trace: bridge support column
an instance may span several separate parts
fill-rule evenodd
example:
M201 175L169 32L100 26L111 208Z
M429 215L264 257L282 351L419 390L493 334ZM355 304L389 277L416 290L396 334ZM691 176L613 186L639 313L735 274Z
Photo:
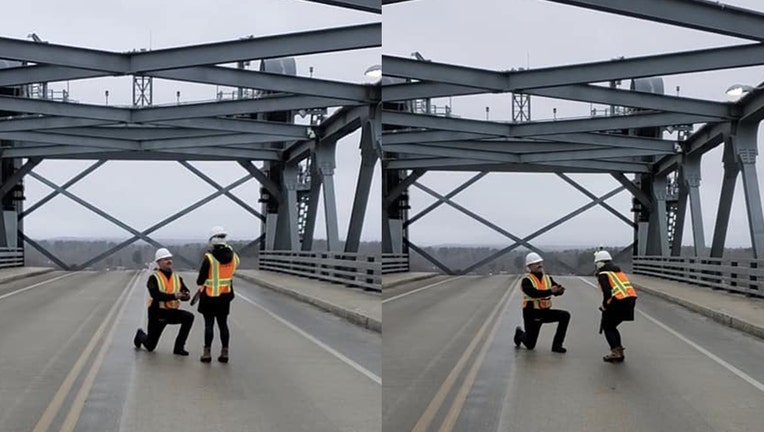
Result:
M297 197L298 175L298 168L296 164L290 164L283 167L281 182L282 188L282 199L278 211L278 221L276 229L275 250L288 250L295 251L300 250L298 229L297 212Z
M646 255L658 255L665 256L669 255L666 200L667 202L667 183L665 175L660 177L653 177L650 182L650 192L653 205L649 216Z
M714 231L710 256L716 258L722 258L724 251L728 229L732 204L736 183L740 170L740 166L735 153L733 140L729 135L725 139L723 158L724 172Z
M375 147L376 133L378 129L379 119L375 120L368 120L363 123L360 147L361 151L361 162L350 221L344 251L346 252L357 253L359 249L364 220L368 204L369 194L376 166L379 156Z
M323 187L323 198L327 240L327 251L339 251L338 219L337 212L335 187L333 176L336 165L335 156L336 142L320 142L316 151L316 160Z
M685 160L682 168L683 172L683 184L686 189L689 196L689 200L692 223L694 251L694 256L707 256L704 232L700 192L701 172L700 168L701 156L692 156ZM675 235L679 234L681 240L681 234L675 232ZM678 225L677 228L683 228Z
M749 227L754 258L758 259L764 255L764 214L762 210L762 205L756 165L756 158L758 154L757 141L758 123L748 122L738 123L736 134L733 138L737 156L741 168Z

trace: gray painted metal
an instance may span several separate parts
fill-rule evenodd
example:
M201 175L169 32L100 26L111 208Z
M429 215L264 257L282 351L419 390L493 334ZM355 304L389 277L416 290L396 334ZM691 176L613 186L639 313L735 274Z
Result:
M95 206L59 186L40 175L31 171L29 175L39 181L91 211L121 228L129 232L140 239L158 248L165 246L107 213ZM175 255L193 268L196 263L179 254Z
M362 128L362 132L360 144L362 159L358 177L345 245L344 251L357 253L359 251L361 235L362 233L371 186L379 157L373 143L379 123L378 119L375 120L367 120Z
M717 2L689 0L642 0L638 2L622 0L546 0L553 2L571 5L669 24L753 40L764 41L764 14L755 11Z
M379 0L308 0L308 1L336 6L368 12L381 14L381 5Z
M757 140L758 124L745 122L737 125L736 133L733 137L733 141L740 164L750 233L754 256L755 260L764 256L764 214L762 210L762 205L756 166L756 157L758 153Z

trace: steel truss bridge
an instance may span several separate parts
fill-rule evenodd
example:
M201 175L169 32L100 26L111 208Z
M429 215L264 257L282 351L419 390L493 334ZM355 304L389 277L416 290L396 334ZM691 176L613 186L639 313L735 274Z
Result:
M754 281L759 259L764 258L764 223L757 171L757 132L764 113L764 86L757 86L734 104L664 94L662 76L732 69L764 65L764 13L707 1L683 0L652 0L633 2L615 2L607 0L549 0L556 3L745 39L749 42L724 47L523 70L500 71L454 65L431 60L383 55L382 117L383 181L383 256L403 269L410 250L418 253L449 274L468 273L520 246L540 252L532 240L592 207L601 206L634 229L634 244L622 252L633 251L635 268L649 256L652 274L676 273L685 223L692 224L693 262L680 264L692 267L699 273L721 275L722 260L736 180L741 176L754 259L742 265L750 268L740 272ZM523 238L454 202L452 198L493 171L547 173L558 176L592 201ZM450 269L407 238L412 224L445 203L506 237L510 242L507 247L462 270ZM502 121L466 119L432 109L431 99L511 92L513 118ZM707 248L700 202L700 163L704 153L723 145L724 177L711 245ZM534 96L612 106L607 116L530 122L530 99ZM439 194L417 181L430 171L475 172L475 176L446 195ZM599 197L567 176L572 173L597 173L614 178L621 186ZM409 215L408 191L413 186L433 196L437 201L416 215ZM634 215L623 215L604 201L624 190L634 199ZM632 80L628 91L607 83ZM679 132L668 138L667 130Z
M262 234L245 248L259 250L262 267L309 276L320 266L322 278L379 290L379 257L358 254L373 173L379 154L379 85L320 79L296 75L296 57L330 52L350 57L360 50L381 47L381 22L165 49L120 53L45 42L0 38L0 96L0 195L3 207L0 240L6 266L23 264L23 248L30 245L65 270L86 268L140 239L157 247L162 245L151 237L152 233L214 199L224 195L261 221ZM69 188L111 160L176 161L217 191L149 227L132 227L70 192ZM23 219L59 194L67 197L127 231L133 237L81 263L65 263L24 232ZM51 98L49 83L117 76L133 77L133 104L126 107L76 103L67 98ZM334 179L337 141L359 130L361 163L351 217L344 243L340 241ZM238 89L230 99L162 106L153 104L153 79L206 84ZM93 164L59 186L33 170L45 159L93 160ZM223 186L192 165L192 161L234 161L243 169L241 178ZM54 191L27 209L23 207L23 180L28 175L51 187ZM261 184L260 208L233 195L233 189L253 179ZM327 250L315 252L316 216L322 203L326 222ZM380 15L381 7L364 0L319 2ZM310 114L311 124L296 124L296 113ZM247 62L260 60L259 71L242 67ZM197 261L179 256L187 264L195 266Z

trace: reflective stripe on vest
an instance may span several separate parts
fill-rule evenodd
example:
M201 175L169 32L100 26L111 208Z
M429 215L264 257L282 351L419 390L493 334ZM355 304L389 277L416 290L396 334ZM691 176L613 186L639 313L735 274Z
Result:
M206 295L210 297L218 297L222 294L226 294L231 292L232 278L240 262L238 254L234 253L234 259L230 262L226 264L222 264L210 253L206 253L205 256L209 260L210 266L207 280L205 282L205 287Z
M534 309L547 309L551 307L551 295L543 298L533 298L525 294L524 295L523 308L525 308L528 303L532 303ZM529 273L526 277L530 280L534 288L538 290L549 290L552 285L550 276L544 274L540 280L533 273Z
M176 292L180 291L181 285L179 275L175 273L171 274L171 278L167 278L161 271L155 271L154 275L157 281L158 288L160 292L168 294L173 294ZM180 300L172 300L170 301L158 301L158 307L162 309L178 309L180 306ZM149 298L149 306L151 306L153 299Z
M619 272L606 271L599 274L607 274L611 288L611 298L607 300L609 304L613 298L620 300L630 297L637 297L636 292L624 272Z

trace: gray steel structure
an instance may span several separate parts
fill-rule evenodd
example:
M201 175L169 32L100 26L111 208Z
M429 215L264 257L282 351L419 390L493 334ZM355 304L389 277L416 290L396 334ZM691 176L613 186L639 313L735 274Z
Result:
M448 273L467 273L519 246L538 251L530 241L593 206L602 206L634 229L633 255L675 256L681 254L682 234L689 207L695 256L722 257L736 178L742 176L754 258L764 258L764 223L756 163L758 125L764 117L764 86L758 86L734 104L663 94L661 76L764 65L764 13L709 1L681 0L622 1L602 0L549 0L558 3L752 40L741 45L526 70L496 71L383 55L383 73L388 79L383 84L383 254L407 254L410 247ZM528 172L555 173L593 201L522 239L450 200L489 172ZM509 247L465 269L455 270L446 267L407 239L407 228L442 203L450 205L513 241ZM474 120L413 111L416 100L490 93L507 93L610 105L610 115L550 121L505 121ZM724 144L724 180L711 249L706 249L700 202L700 163L703 153ZM447 195L439 195L416 181L429 171L474 171L480 173ZM564 173L600 173L614 177L622 186L599 198L568 177ZM416 187L437 198L437 203L409 218L408 188ZM635 215L628 218L603 202L624 189L633 195ZM632 79L632 90L593 84ZM680 131L681 139L663 139L663 133L669 128Z
M64 269L84 269L139 239L160 247L150 236L156 230L220 196L225 196L262 221L262 235L248 246L268 250L312 250L320 193L322 193L329 251L341 252L334 187L335 151L338 140L362 129L360 144L362 163L344 251L358 252L373 170L378 158L379 86L296 76L293 57L323 53L348 53L381 46L381 23L366 24L157 50L120 53L0 37L0 64L0 194L3 204L3 216L0 222L0 247L21 248L28 243ZM176 161L218 190L197 202L144 230L133 228L68 191L69 187L111 160L153 160ZM133 237L83 263L64 263L24 233L22 219L61 193L130 233ZM52 100L30 94L29 87L45 83L113 76L133 77L133 106L121 107ZM159 106L153 99L153 78L240 88L238 99ZM59 187L33 170L44 159L93 159L95 163ZM189 162L206 160L237 162L242 168L242 178L228 185L218 184ZM23 181L27 174L51 187L55 191L25 210L23 206ZM232 190L253 178L261 184L261 211L232 194ZM364 0L318 2L381 14L380 6ZM296 113L335 110L312 125L294 124ZM261 60L260 71L231 68L221 65ZM310 166L309 181L299 182L300 166ZM300 203L306 208L304 220L298 228L297 216ZM308 191L308 198L297 198L300 189ZM187 265L196 266L196 262L180 256Z

